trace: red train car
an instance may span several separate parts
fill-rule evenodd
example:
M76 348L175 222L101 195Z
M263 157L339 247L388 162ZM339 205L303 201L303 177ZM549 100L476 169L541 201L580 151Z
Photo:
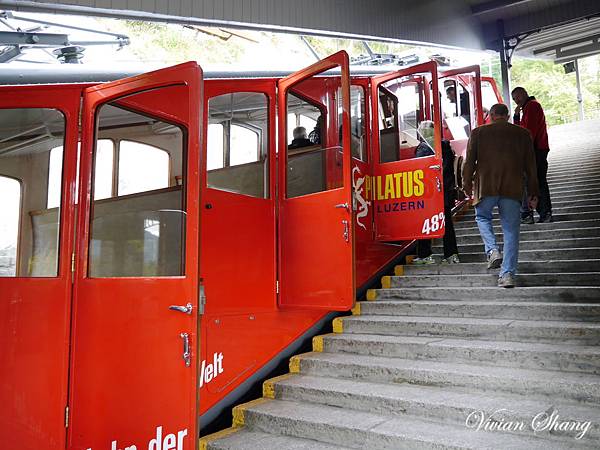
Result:
M444 235L441 150L442 124L466 114L460 109L445 115L441 92L450 81L469 95L469 127L484 123L478 67L439 73L435 61L376 76L350 76L347 53L341 52L286 77L204 79L201 68L193 62L106 83L0 86L0 265L0 440L4 448L27 450L54 449L90 450L195 449L200 425L208 422L318 330L334 313L352 309L357 295L404 253L414 239ZM415 147L426 140L417 130L424 119L436 123L431 157L415 158Z

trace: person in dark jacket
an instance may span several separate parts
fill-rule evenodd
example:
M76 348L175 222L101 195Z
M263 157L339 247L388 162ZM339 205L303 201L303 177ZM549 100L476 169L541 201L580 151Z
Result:
M291 143L288 147L288 149L296 149L314 145L307 137L306 129L300 125L293 130L293 139Z
M444 197L445 233L443 238L444 256L442 263L453 264L459 263L458 249L454 227L452 219L452 209L455 205L457 197L456 192L454 165L455 154L450 145L449 141L443 139L442 146ZM430 121L424 121L419 124L418 132L420 143L415 150L415 157L419 158L434 155L433 144L434 122ZM432 243L431 239L417 240L417 258L413 259L413 264L434 264L435 261L432 255Z
M513 99L517 105L514 112L513 123L529 130L532 137L535 152L537 172L537 176L540 194L538 204L536 209L539 215L538 223L548 222L552 222L552 208L549 187L547 180L549 146L547 128L544 112L541 104L522 87L516 87L511 94ZM534 224L533 211L529 208L528 201L528 194L525 190L523 198L521 210L521 223Z

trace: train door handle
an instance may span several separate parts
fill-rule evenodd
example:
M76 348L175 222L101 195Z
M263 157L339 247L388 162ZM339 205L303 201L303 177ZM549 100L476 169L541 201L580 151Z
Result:
M187 314L191 315L192 314L193 306L189 301L185 306L177 305L173 305L169 306L169 310L178 311Z
M191 363L191 356L189 342L189 337L188 333L181 333L180 336L182 338L183 344L183 355L182 355L186 367L190 367Z
M345 242L349 242L349 224L348 220L343 220L341 221L344 229L343 234L343 235Z
M430 169L436 170L440 171L441 170L441 166L437 164L429 166Z
M349 209L349 205L346 201L345 203L337 204L336 203L335 208L345 209L347 210Z

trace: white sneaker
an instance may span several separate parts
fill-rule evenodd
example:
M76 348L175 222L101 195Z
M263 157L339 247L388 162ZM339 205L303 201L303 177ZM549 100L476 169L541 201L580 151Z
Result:
M503 258L502 255L499 250L495 249L492 249L488 254L487 259L488 263L487 268L490 269L496 269L500 267L502 263Z
M429 265L436 264L436 262L432 254L430 256L423 258L414 258L412 262L412 264L417 265Z
M460 260L458 254L454 254L449 257L444 259L442 259L441 264L459 264L460 262Z

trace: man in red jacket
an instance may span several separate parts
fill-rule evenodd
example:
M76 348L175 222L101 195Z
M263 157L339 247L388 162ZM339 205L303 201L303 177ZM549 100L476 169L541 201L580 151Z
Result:
M535 151L538 181L540 194L537 209L539 216L538 223L548 222L552 222L552 208L548 183L547 178L548 164L547 159L549 150L548 135L544 112L542 106L533 96L529 96L526 90L522 87L517 87L511 91L512 97L517 105L514 115L514 124L518 125L529 130L532 137ZM521 218L521 222L530 224L534 223L533 217L533 213L530 209L527 200L527 193L525 193L522 207Z

